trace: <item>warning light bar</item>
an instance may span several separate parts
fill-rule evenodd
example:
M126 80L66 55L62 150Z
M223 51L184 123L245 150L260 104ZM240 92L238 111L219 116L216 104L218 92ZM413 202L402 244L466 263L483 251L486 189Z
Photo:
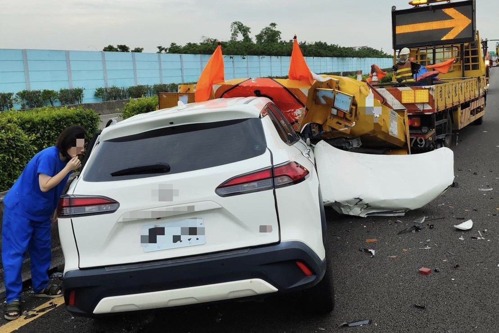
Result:
M434 3L444 2L448 2L448 3L452 0L413 0L408 3L413 6L428 5Z

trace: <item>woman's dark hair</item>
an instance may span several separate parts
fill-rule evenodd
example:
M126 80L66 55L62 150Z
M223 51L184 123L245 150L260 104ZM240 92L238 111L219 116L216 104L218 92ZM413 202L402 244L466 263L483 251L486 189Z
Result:
M85 139L86 132L84 128L80 126L71 126L62 131L57 140L56 145L59 151L66 159L70 160L71 158L66 151L72 147L76 147L76 139Z

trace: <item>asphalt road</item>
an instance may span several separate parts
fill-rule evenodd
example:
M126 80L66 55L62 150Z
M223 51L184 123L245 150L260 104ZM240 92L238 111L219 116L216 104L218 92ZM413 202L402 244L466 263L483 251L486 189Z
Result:
M336 307L333 313L321 316L313 316L302 313L291 298L274 298L261 302L237 302L127 314L95 320L72 317L61 305L51 311L31 312L33 321L21 327L17 332L266 332L450 332L454 333L483 332L498 332L496 316L499 312L499 208L499 170L497 161L499 156L499 68L492 69L487 111L484 122L481 126L470 126L460 132L458 144L454 145L456 185L430 204L403 217L381 217L359 218L339 215L328 209L329 243L334 274ZM471 231L458 231L453 226L469 219L475 223ZM370 324L360 327L339 327L342 323L368 319ZM26 295L24 308L31 309L42 303ZM423 168L418 173L406 175L424 179L431 170ZM420 232L398 233L415 225L421 228ZM421 267L431 268L431 274L423 275L418 272ZM375 256L360 250L365 248L375 250Z

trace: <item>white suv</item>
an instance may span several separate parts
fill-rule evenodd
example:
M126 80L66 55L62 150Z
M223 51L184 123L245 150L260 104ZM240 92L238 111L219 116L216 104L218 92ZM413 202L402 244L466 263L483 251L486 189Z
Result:
M334 307L334 298L330 270L326 258L326 224L313 154L310 148L295 132L280 110L268 98L260 97L219 99L141 114L105 128L97 140L79 177L72 182L66 195L61 198L59 209L59 231L65 262L63 287L67 309L74 314L93 316L101 314L178 306L299 290L304 308L316 312L330 312Z

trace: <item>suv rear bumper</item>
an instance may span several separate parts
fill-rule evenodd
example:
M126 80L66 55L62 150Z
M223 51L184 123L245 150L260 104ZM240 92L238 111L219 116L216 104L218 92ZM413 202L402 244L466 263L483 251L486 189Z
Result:
M285 292L299 290L315 285L324 277L326 262L322 260L305 244L298 242L289 242L269 246L245 249L207 255L145 263L70 271L65 273L63 283L65 300L68 311L77 315L90 315L112 312L119 312L191 304L257 295L273 292ZM313 274L307 276L295 262L303 262ZM176 297L173 301L170 297Z

